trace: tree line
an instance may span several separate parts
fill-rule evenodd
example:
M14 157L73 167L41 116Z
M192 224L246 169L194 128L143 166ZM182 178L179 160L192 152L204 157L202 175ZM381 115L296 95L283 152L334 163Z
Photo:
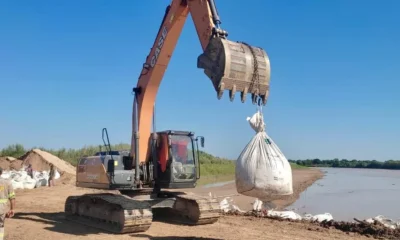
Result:
M21 144L12 144L0 150L0 157L4 157L8 156L18 158L25 154L28 151L35 148L48 152L64 160L69 162L74 165L76 165L78 160L83 157L93 155L101 149L100 146L87 146L77 149L68 149L64 148L56 149L49 149L42 147L35 147L27 149ZM199 151L200 161L201 164L225 164L229 165L234 164L234 162L224 158L217 157L203 151ZM121 143L120 144L111 145L112 150L120 151L121 150L130 150L130 145ZM105 149L103 146L102 148L103 152Z
M289 162L295 163L302 166L311 167L322 167L345 168L356 168L379 169L400 169L400 161L398 160L376 161L378 160L357 160L353 159L353 160L342 159L340 160L336 158L331 160L323 160L316 158L317 159L297 160L289 160Z

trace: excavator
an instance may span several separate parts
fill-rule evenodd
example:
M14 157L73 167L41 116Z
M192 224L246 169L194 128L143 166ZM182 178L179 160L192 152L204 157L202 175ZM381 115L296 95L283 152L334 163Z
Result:
M103 129L103 140L106 150L80 159L76 168L76 186L101 190L100 192L67 197L65 204L65 212L67 219L89 226L118 234L142 232L149 230L154 217L189 225L211 224L217 222L221 214L219 203L215 198L200 196L183 190L196 187L197 182L201 175L199 145L204 148L205 138L201 136L195 136L194 132L173 130L155 131L155 102L158 89L186 20L190 14L197 32L203 52L197 59L197 67L203 70L206 76L210 79L217 94L217 98L221 99L225 90L229 91L230 102L234 100L235 93L240 92L242 104L246 101L247 94L251 94L252 104L265 105L269 96L270 66L268 55L262 48L251 46L244 42L235 42L227 39L228 33L220 27L221 23L214 0L172 0L167 7L155 40L143 66L137 84L133 89L134 97L133 104L131 149L126 151L112 151L107 130Z

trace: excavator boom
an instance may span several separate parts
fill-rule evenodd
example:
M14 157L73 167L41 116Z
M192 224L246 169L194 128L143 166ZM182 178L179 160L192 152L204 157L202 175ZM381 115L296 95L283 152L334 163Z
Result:
M159 87L184 25L189 14L191 14L200 42L203 52L197 59L197 67L202 68L211 81L219 99L221 99L224 91L228 90L230 94L230 100L233 101L236 92L241 92L241 102L245 102L247 94L251 94L253 103L265 105L269 95L270 69L269 58L263 49L251 46L245 43L227 40L228 33L219 27L221 23L219 18L214 0L173 0L167 8L156 38L152 48L143 66L137 85L134 89L135 96L133 107L133 131L131 143L131 153L136 155L138 162L144 162L149 154L148 143L151 133L151 127L153 115L153 108Z

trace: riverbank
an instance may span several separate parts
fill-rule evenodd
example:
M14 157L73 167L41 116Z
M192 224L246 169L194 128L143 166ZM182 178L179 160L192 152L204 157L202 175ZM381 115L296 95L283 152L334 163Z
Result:
M324 174L320 169L316 168L301 168L292 170L293 182L293 194L287 197L283 197L281 200L272 201L272 205L278 209L283 209L289 206L295 202L299 198L301 193L304 191L316 181L322 178ZM224 185L222 186L209 187L205 186L200 186L194 189L188 189L186 190L200 194L207 194L210 192L218 197L231 196L235 204L241 209L247 211L252 209L252 203L254 202L255 198L244 196L237 193L236 187L232 175L232 180ZM229 181L227 178L223 181Z
M196 226L186 226L157 221L153 222L149 230L143 233L118 235L118 239L239 239L293 239L304 240L352 239L356 240L369 239L356 233L346 233L339 230L321 227L311 223L283 221L264 218L237 216L222 216L218 222L213 224ZM115 235L66 220L63 212L65 200L68 196L99 192L99 190L79 188L67 183L58 183L56 187L48 188L41 188L30 190L17 190L17 204L15 217L6 219L6 239L13 240L44 239L56 238L60 240L65 240L70 238L79 239L107 239L115 237ZM324 176L320 169L293 169L293 179L295 192L291 198L275 202L279 207L284 207L296 200L299 194L318 179ZM206 196L210 191L219 196L230 194L237 194L236 189L232 182L223 186L209 188L205 187L198 187L189 191L203 192ZM234 200L244 209L251 209L253 199L243 196L234 196Z
M313 224L297 222L282 221L263 218L236 216L222 216L219 221L213 224L194 226L177 225L172 223L154 221L148 231L141 233L116 235L77 223L66 220L63 212L65 200L68 196L99 192L97 190L78 188L68 184L60 184L51 188L41 188L30 190L17 190L17 196L16 215L12 218L7 218L5 224L5 231L6 239L13 240L50 239L66 240L71 238L75 239L96 240L115 238L121 239L158 239L162 240L177 239L225 239L229 240L250 239L277 239L288 240L292 239L305 240L328 240L333 239L365 240L370 239L356 234L347 234L338 230L319 227ZM294 171L295 183L309 174L315 175L318 171L307 169L308 170ZM307 186L303 184L299 185L295 186Z

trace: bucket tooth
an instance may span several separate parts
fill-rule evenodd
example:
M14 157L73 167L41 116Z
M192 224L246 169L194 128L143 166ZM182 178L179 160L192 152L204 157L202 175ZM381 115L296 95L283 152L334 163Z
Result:
M252 102L253 104L257 104L257 99L258 101L259 94L258 90L255 90L253 94L252 92Z
M241 92L241 100L243 104L246 100L247 92L253 95L262 96L258 93L264 93L269 90L270 80L270 64L268 55L263 49L239 42L235 42L221 38L216 37L211 39L204 52L198 58L197 63L197 67L203 69L205 73L211 81L217 94L218 99L222 99L223 91L230 90L230 100L233 101L236 92ZM269 96L266 93L263 100L264 106ZM254 104L256 104L254 97L252 99Z
M235 97L236 90L236 86L234 83L232 89L229 90L229 94L231 102L233 102Z
M222 97L225 89L225 84L223 82L221 83L220 84L218 88L217 97L219 99L223 98Z
M261 96L263 104L264 105L266 105L268 98L269 94L269 90L267 90L264 95Z
M241 93L241 99L242 103L245 103L247 94L248 92L248 88L246 87Z

